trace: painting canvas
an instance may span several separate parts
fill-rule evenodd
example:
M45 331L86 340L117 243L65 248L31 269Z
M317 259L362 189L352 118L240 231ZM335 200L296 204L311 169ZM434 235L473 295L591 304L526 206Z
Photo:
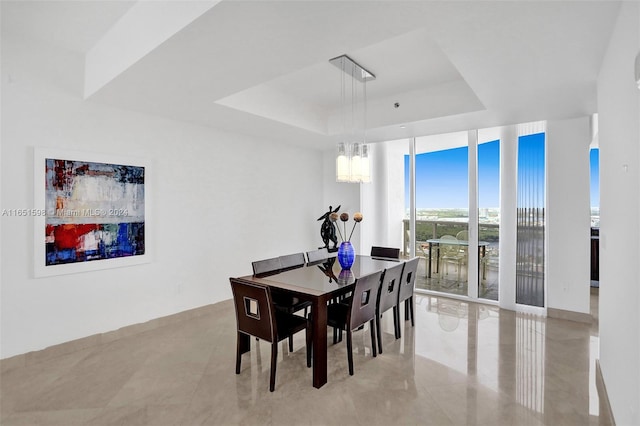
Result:
M35 233L41 247L36 247L36 276L83 271L139 263L128 259L144 258L147 253L146 180L148 168L139 162L127 163L106 161L102 162L83 159L79 156L41 154L36 157L36 167L42 167L44 191L36 191L38 197L43 197L44 204L42 209L44 221L37 221ZM42 180L36 178L36 188ZM129 260L124 263L113 262L119 260ZM89 264L93 266L80 266Z

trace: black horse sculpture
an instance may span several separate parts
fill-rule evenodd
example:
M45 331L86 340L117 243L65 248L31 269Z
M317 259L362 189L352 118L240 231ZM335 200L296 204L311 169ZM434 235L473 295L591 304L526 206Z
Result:
M336 234L335 227L330 217L332 213L338 212L341 206L340 205L334 209L330 205L328 211L322 216L317 221L323 220L320 232L324 245L329 252L333 252L337 251L337 238ZM333 247L329 247L329 242L333 242Z

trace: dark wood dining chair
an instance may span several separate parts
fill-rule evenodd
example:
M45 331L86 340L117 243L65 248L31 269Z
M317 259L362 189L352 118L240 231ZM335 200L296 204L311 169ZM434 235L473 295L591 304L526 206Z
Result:
M244 335L253 336L271 343L270 391L274 392L278 350L277 346L280 341L290 337L299 331L306 330L306 345L307 367L311 367L311 359L312 331L309 321L305 318L276 310L273 304L269 287L253 283L246 283L230 277L236 313L237 327L236 374L240 374L241 368L241 341Z
M316 262L323 261L329 258L329 253L326 247L324 247L319 249L306 252L308 263L312 263Z
M256 276L265 276L279 272L283 268L281 262L280 257L274 257L276 258L271 258L252 262L253 274Z
M279 257L281 265L283 269L288 269L303 266L305 263L305 256L303 252L282 256Z
M312 302L300 300L299 298L284 294L278 293L274 293L275 302L277 308L286 310L288 313L293 313L304 309L304 315L306 318ZM281 256L279 257L282 268L285 270L301 267L305 265L305 254L302 252L293 254Z
M398 297L397 309L396 313L398 321L397 334L396 338L401 338L401 324L399 316L400 314L400 304L405 301L405 322L410 318L412 327L415 326L414 317L414 300L413 298L418 265L420 258L416 257L406 262L405 261Z
M274 292L274 299L277 308L284 310L290 313L293 313L304 309L304 316L307 317L311 302L302 300L296 297L290 295ZM302 252L293 254L281 256L279 258L283 270L286 270L301 267L305 265L305 254Z
M402 276L405 265L403 262L384 271L381 278L381 282L378 293L378 298L376 306L376 324L378 348L380 354L383 354L382 339L382 335L380 321L383 313L392 308L393 308L394 333L394 337L398 338L399 319L398 308L398 299Z
M348 303L334 303L329 305L327 309L327 322L329 326L340 329L345 331L347 339L347 355L350 375L354 375L353 360L352 332L368 322L370 326L372 351L373 357L377 356L375 330L375 324L376 308L378 293L382 271L381 271L356 279L352 296L348 299Z
M256 261L252 262L254 276L267 276L275 274L284 270L302 266L305 264L304 257L304 253L299 253L288 255ZM306 318L311 303L307 301L303 301L296 297L280 292L272 292L272 298L276 308L281 311L291 314L303 310ZM293 351L293 339L289 338L289 350Z
M400 255L400 249L398 248L383 247L377 246L372 246L370 255L373 257L387 258L392 259L399 259Z

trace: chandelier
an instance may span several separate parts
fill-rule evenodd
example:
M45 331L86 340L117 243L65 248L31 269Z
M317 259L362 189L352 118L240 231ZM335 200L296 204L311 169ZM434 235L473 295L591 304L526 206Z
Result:
M341 70L341 106L342 132L340 140L337 145L336 168L336 182L371 182L370 165L368 147L366 143L366 121L367 109L366 82L377 78L373 74L358 64L346 55L342 55L328 61Z

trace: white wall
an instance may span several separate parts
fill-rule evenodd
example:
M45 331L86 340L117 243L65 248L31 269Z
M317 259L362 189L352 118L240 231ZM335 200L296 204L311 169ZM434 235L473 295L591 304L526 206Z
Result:
M603 61L598 80L599 137L600 155L600 297L599 301L600 363L616 423L620 425L636 425L640 424L640 251L640 191L640 92L634 82L634 59L640 48L640 4L636 2L624 2L622 6Z
M386 246L386 239L390 222L387 209L386 207L389 203L387 199L388 191L388 178L387 174L388 170L387 163L388 161L387 142L371 145L369 150L371 163L372 181L361 188L361 199L363 212L366 216L362 223L361 245L361 249L363 253L369 254L372 245L381 245ZM384 244L379 241L384 240Z
M499 304L502 309L516 310L516 292L515 283L516 273L517 221L516 215L517 207L517 178L518 138L516 126L505 126L500 129L500 209L501 213L500 220L499 259ZM505 214L511 211L515 214Z
M403 224L405 199L404 194L404 155L408 150L408 140L397 140L370 145L373 157L372 180L371 184L362 184L363 213L372 219L363 224L362 244L364 252L369 253L372 246L403 247Z
M250 262L256 259L315 248L319 240L317 217L323 213L323 158L320 152L283 145L267 139L261 140L99 105L82 99L82 56L12 38L3 33L2 52L1 208L31 208L33 204L33 146L143 157L150 159L153 169L152 217L156 228L146 230L154 235L153 262L145 265L37 279L33 279L33 221L22 217L2 217L1 238L1 353L3 358L231 298L228 278L251 273Z
M349 232L354 223L352 219L354 213L358 212L362 212L364 219L355 231L351 240L356 254L362 254L361 244L360 243L363 230L370 221L369 213L366 211L361 211L360 188L361 184L353 183L336 182L336 151L331 149L324 152L323 159L324 159L323 180L322 205L318 212L316 219L326 212L330 205L334 209L340 205L339 213L345 212L350 214L349 222L347 223ZM321 222L317 222L317 226L316 239L314 243L319 247L324 246L320 235L320 228ZM338 244L342 241L339 234L337 234ZM342 222L337 222L342 225Z
M575 119L552 121L547 121L547 174L548 178L546 220L548 247L546 271L547 289L547 307L552 308L589 314L590 310L590 202L589 147L591 136L589 117Z

